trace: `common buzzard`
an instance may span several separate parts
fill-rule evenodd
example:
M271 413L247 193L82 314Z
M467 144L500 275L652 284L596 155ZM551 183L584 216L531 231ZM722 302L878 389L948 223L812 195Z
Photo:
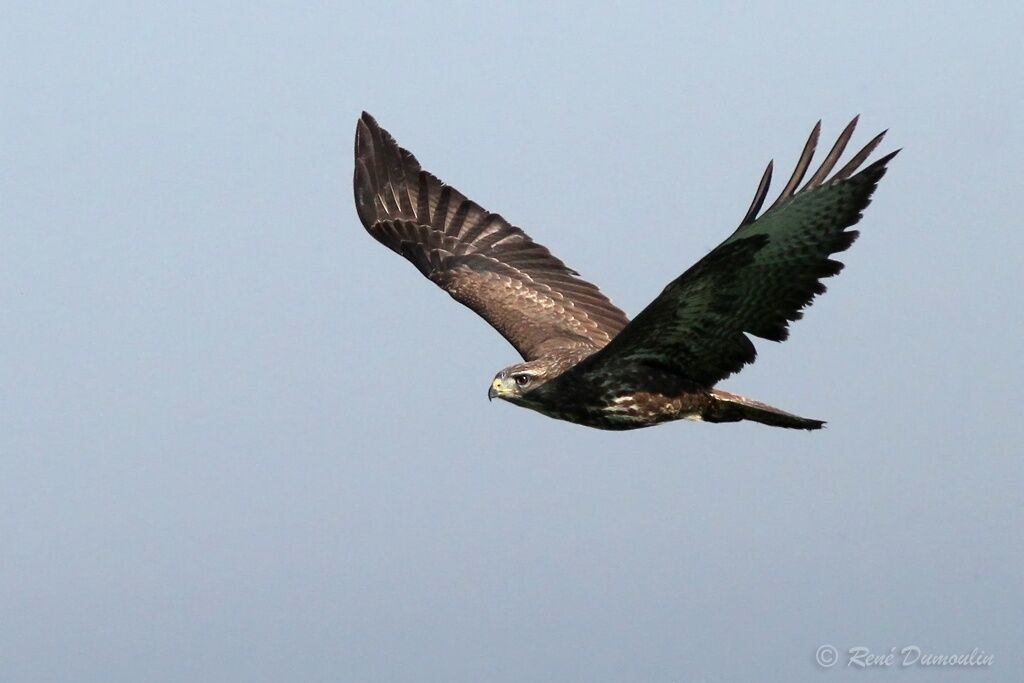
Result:
M514 346L525 360L496 374L487 394L574 424L621 431L679 419L727 422L750 420L771 426L815 430L825 422L801 417L713 387L755 359L756 352L748 334L779 342L788 337L788 323L802 317L801 310L826 289L820 280L838 274L843 266L828 256L846 250L859 234L853 230L895 151L858 170L885 135L880 133L839 170L832 174L853 133L857 117L847 125L819 168L801 188L818 141L821 121L814 127L792 174L777 200L762 213L773 170L769 162L739 227L721 244L672 282L632 321L593 285L520 230L422 169L416 158L364 111L356 129L354 188L357 213L370 235L414 264L430 280L485 319Z

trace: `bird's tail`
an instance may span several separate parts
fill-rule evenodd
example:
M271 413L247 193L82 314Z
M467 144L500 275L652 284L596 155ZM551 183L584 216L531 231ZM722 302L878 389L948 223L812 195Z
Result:
M757 401L714 388L711 392L712 403L702 416L706 422L729 422L748 420L776 427L811 430L821 429L825 422L818 420L800 417Z

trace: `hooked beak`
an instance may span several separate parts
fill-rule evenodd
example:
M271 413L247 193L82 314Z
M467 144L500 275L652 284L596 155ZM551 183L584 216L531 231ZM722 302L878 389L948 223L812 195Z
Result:
M502 384L500 378L495 378L489 388L488 393L488 400L491 401L495 398L502 396Z

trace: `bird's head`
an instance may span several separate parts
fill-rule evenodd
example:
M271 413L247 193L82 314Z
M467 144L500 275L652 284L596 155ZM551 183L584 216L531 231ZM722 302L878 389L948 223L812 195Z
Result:
M500 398L514 403L525 402L528 394L544 384L557 374L554 365L542 360L536 360L511 366L498 373L494 378L488 391L488 399Z

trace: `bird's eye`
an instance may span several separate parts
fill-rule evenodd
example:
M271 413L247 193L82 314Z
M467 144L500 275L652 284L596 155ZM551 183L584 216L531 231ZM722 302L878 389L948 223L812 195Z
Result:
M527 385L530 380L530 376L526 374L519 374L514 376L514 380L519 387L523 387Z

